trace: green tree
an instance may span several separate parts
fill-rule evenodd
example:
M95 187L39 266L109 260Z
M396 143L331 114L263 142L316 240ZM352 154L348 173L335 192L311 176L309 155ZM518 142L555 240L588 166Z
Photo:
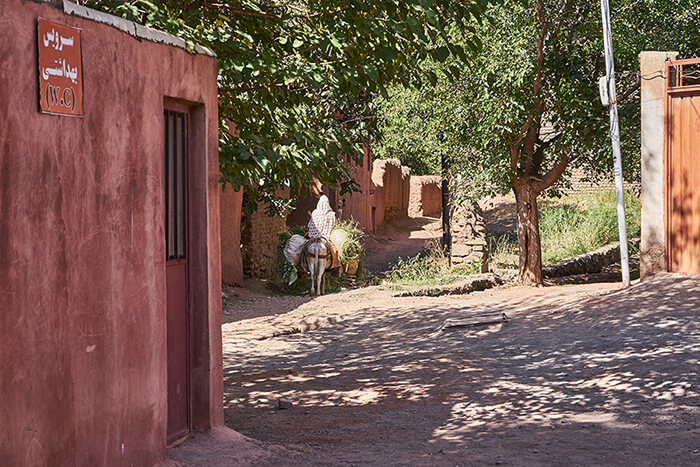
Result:
M314 176L325 184L340 184L343 192L355 187L343 162L343 153L359 158L374 120L363 118L365 105L373 94L386 94L386 87L393 82L409 85L435 80L434 74L416 67L417 62L428 57L440 58L451 54L466 60L467 50L479 47L472 21L483 14L488 0L221 0L216 2L203 0L105 0L82 2L182 37L190 44L198 43L215 50L219 62L221 180L238 188L244 186L254 200L260 194L271 196L281 187L290 186L303 192L311 187ZM447 23L459 26L466 39L459 44L452 43L444 30ZM238 135L231 136L231 123L235 124Z
M514 192L516 200L520 282L529 286L542 283L541 252L537 201L540 194L565 182L567 172L573 167L584 167L593 175L611 167L608 114L599 101L597 79L605 73L599 3L568 0L509 0L486 11L490 21L477 31L484 45L457 80L443 79L437 89L416 91L413 95L422 103L413 105L441 115L451 136L442 139L451 142L445 148L452 154L453 175L463 175L480 194ZM625 133L623 139L628 178L638 174L639 148L639 75L637 57L639 52L646 49L677 47L686 52L697 51L697 40L688 33L699 16L696 1L620 0L612 4L617 63L616 68L623 73L619 88L623 103L620 113ZM440 141L438 132L426 131L426 145L409 148L418 157ZM381 120L389 126L400 117L390 111ZM400 138L393 138L387 143L391 151L397 151ZM385 127L382 134L392 136L393 130ZM384 103L380 108L392 110L392 104ZM433 69L435 62L427 61L427 67ZM405 130L408 135L417 131L413 128ZM412 100L399 94L400 101Z

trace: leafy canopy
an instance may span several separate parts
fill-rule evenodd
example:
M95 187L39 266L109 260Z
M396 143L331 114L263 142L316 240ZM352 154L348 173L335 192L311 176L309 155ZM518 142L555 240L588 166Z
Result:
M448 155L452 162L452 175L466 185L463 190L474 196L514 192L516 200L521 283L534 285L542 282L540 237L538 221L537 197L547 190L553 194L566 180L571 168L582 167L592 176L612 173L608 112L601 104L598 93L598 77L605 75L600 6L598 1L554 0L507 0L488 9L485 15L490 19L476 30L483 46L455 81L445 72L434 89L392 90L392 97L380 103L383 140L379 144L381 153L404 154L403 160L420 171L435 165L435 154ZM691 32L698 19L699 4L695 0L668 2L664 0L614 0L611 4L617 71L621 72L618 89L625 174L628 179L639 178L639 91L641 79L659 79L663 77L639 77L637 57L642 50L675 49L689 55L697 53L698 37ZM428 70L450 71L444 64L430 56L422 64Z
M566 168L583 167L593 178L611 173L611 158L608 113L599 100L597 80L605 71L599 2L517 0L491 6L485 15L490 19L476 29L483 45L454 83L442 72L453 60L442 63L429 57L420 65L435 72L441 77L437 86L418 89L390 88L390 98L378 98L381 138L375 146L377 153L385 157L398 157L416 173L439 172L439 154L451 157L453 175L463 174L478 179L479 194L506 193L517 173L540 150L541 160L528 175L542 180L566 152L569 160ZM661 79L639 76L638 54L644 50L677 50L685 59L700 53L700 36L692 32L700 17L700 6L695 0L612 0L611 5L620 110L625 176L630 181L639 181L640 108L639 89L640 79ZM557 181L559 186L566 184L566 172ZM454 41L460 41L458 31Z
M374 120L362 118L364 107L372 95L387 95L387 87L396 81L406 86L438 81L434 72L416 67L418 62L429 57L440 61L451 55L463 60L480 45L474 26L486 8L487 0L223 0L217 1L193 0L103 0L84 3L179 36L191 44L198 43L214 50L219 59L220 151L222 181L232 184L234 188L245 187L256 197L259 191L269 195L284 185L303 191L311 188L314 176L325 184L335 185L339 181L343 191L352 190L354 185L343 162L343 153L359 158ZM453 43L445 30L448 24L462 32L461 43Z

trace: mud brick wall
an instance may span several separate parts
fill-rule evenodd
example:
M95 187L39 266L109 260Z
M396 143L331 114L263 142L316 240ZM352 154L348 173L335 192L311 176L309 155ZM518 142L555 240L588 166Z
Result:
M256 211L251 214L244 215L241 224L242 261L244 275L248 277L269 278L274 271L279 238L279 233L287 229L287 215L271 217L267 213L267 203L260 203ZM289 197L289 190L278 194L283 197Z
M372 169L370 147L365 144L363 157L359 165L354 161L348 161L348 169L351 176L359 186L360 191L352 193L348 193L341 195L339 189L337 193L338 205L337 213L339 218L345 220L355 219L366 231L374 233L374 229L371 217Z
M222 281L227 284L237 286L243 286L243 267L241 245L241 223L242 201L243 195L241 190L235 192L229 184L221 194L221 201L220 205L221 215L221 222L220 231L221 235L222 271Z
M376 188L381 188L383 193L383 197L384 212L382 218L385 220L397 219L408 216L408 210L410 191L410 169L406 167L402 167L401 162L397 159L391 159L387 160L376 160L373 165L372 181ZM382 202L378 202L376 206L378 209Z
M423 176L418 176L412 175L410 178L410 187L408 213L409 217L418 217L438 214L442 212L442 200L441 177L433 175Z

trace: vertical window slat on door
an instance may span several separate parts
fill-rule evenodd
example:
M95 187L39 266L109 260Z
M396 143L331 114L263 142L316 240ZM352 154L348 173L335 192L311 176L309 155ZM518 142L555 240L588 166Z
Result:
M187 114L173 111L166 110L164 115L165 121L164 163L165 179L166 227L166 260L181 259L187 258L187 187L185 186L187 165L186 157L187 137Z

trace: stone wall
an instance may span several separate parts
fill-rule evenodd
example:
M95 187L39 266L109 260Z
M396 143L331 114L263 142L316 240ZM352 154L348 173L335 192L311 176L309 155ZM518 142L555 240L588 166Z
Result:
M408 216L415 217L434 215L438 214L442 212L442 196L441 177L436 175L422 176L411 175L410 180L410 187L408 211Z
M267 205L261 202L252 214L244 214L241 223L241 235L242 251L243 273L247 277L269 278L274 271L277 251L279 243L279 233L287 229L287 215L271 217L267 213ZM280 194L280 196L289 196L289 190Z
M469 265L475 261L481 261L481 272L488 272L488 246L486 238L486 229L482 211L476 203L464 202L460 207L452 209L451 219L452 251L452 261L453 265Z
M603 271L605 267L620 261L620 249L619 242L614 242L597 250L563 260L561 262L551 266L547 266L542 268L544 278L551 278L596 273ZM629 239L629 244L636 248L640 246L640 239Z

